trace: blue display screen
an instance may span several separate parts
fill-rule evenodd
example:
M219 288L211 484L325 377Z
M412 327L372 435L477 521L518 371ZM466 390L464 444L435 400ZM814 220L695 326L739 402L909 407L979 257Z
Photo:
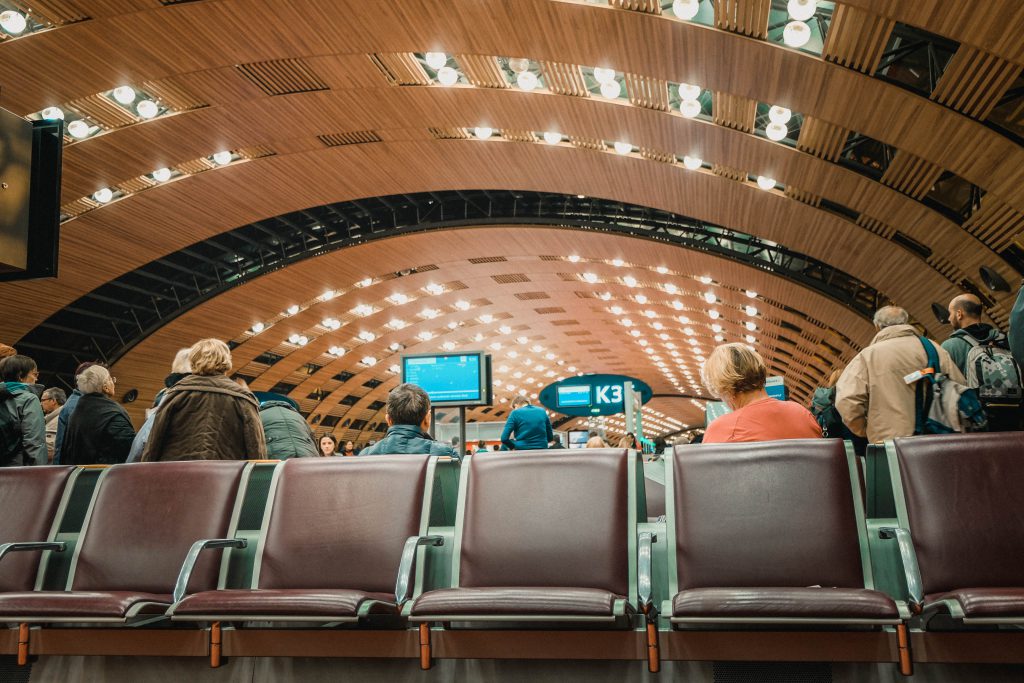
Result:
M557 403L558 407L582 407L589 406L591 402L591 389L590 385L557 386Z
M420 386L428 395L432 402L472 402L481 401L482 371L480 354L461 355L456 354L422 357L403 357L403 381Z

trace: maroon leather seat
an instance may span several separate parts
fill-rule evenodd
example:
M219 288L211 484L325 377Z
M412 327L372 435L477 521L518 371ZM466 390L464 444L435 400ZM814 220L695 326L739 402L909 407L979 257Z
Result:
M181 565L195 540L222 537L228 534L245 463L193 461L120 465L110 468L101 478L78 545L66 591L9 592L0 595L0 621L41 622L118 622L140 615L161 614L167 609ZM200 588L211 588L217 584L220 562L212 553L199 561L191 585Z
M842 624L852 621L879 625L900 623L900 610L889 596L871 589L870 576L865 577L861 560L863 532L857 517L849 464L842 440L815 439L677 447L670 463L675 498L670 502L669 532L674 533L677 592L669 605L673 623L741 622L770 624L782 619L797 623Z
M625 449L603 449L588 451L547 451L483 454L468 459L462 466L469 468L462 504L463 526L454 568L458 578L455 587L426 592L415 599L410 611L412 621L451 621L443 617L461 617L470 620L513 620L517 616L612 622L631 613L629 535L636 532L629 525L628 468L633 461Z
M899 467L908 525L919 567L926 615L943 612L970 622L986 621L1024 623L1024 508L1021 504L1021 491L1024 486L1024 437L1019 433L998 433L909 437L894 439L894 449Z
M212 621L233 617L238 620L353 621L370 614L396 614L395 579L406 539L421 534L423 500L430 462L429 456L400 455L356 458L291 459L278 466L269 502L269 513L257 555L251 590L208 590L190 595L176 604L171 612L175 620Z
M4 514L0 515L0 545L10 543L44 542L50 539L55 526L59 507L75 468L56 466L37 467L12 467L0 469L0 499L3 503ZM0 559L0 592L29 591L35 586L42 552L11 552Z

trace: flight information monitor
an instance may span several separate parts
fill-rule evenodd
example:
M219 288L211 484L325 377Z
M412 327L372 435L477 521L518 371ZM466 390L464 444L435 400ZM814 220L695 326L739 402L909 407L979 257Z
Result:
M490 401L490 382L488 357L481 352L467 353L437 354L423 355L408 355L402 357L402 381L418 385L426 392L434 406L488 405Z
M565 385L557 387L557 403L558 407L572 407L589 406L591 402L591 385Z

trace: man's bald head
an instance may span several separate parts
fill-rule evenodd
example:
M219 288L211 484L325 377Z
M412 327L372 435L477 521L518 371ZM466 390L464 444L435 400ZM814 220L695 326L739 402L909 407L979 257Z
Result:
M952 299L948 307L949 317L950 323L955 331L973 324L980 323L983 311L983 307L980 300L976 295L970 294L963 294Z

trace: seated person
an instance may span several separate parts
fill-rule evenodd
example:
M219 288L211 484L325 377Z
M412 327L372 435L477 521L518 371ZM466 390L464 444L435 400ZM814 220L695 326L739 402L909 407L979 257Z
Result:
M703 439L705 443L768 441L774 440L822 437L821 428L808 410L795 402L778 400L768 396L765 389L768 369L760 355L743 344L733 343L718 346L711 353L704 365L702 372L704 384L712 395L724 401L733 412L717 418L708 425Z
M451 445L433 440L428 433L431 421L429 397L424 390L415 384L407 383L398 386L389 393L385 410L385 418L389 427L385 437L378 442L362 450L358 455L411 454L429 453L430 455L455 457L455 452Z

